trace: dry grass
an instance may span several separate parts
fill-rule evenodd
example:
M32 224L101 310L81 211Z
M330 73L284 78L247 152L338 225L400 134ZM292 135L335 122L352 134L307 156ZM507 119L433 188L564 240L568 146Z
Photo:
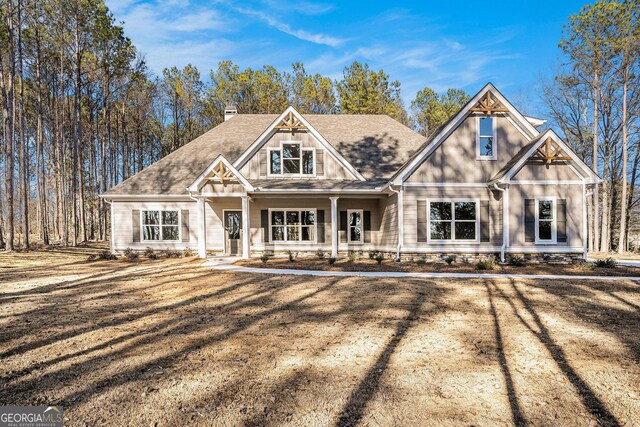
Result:
M68 425L447 425L634 425L640 418L640 286L635 282L468 280L405 280L350 278L287 277L218 272L200 267L198 260L118 261L83 262L84 254L75 261L62 257L58 264L21 261L29 266L0 269L0 404L62 404ZM7 266L10 255L2 255L0 262Z
M614 253L590 253L589 256L590 258L599 259L605 259L610 257L619 260L640 260L640 253L634 252L627 252L622 254Z
M398 263L391 259L385 259L380 266L373 260L363 258L353 262L346 258L337 259L334 264L330 264L326 258L322 260L312 257L300 258L292 262L285 258L272 258L264 264L260 259L240 260L235 264L249 267L333 271L367 271L398 272L423 272L491 274L499 273L508 274L530 274L586 276L584 275L600 276L640 277L640 267L632 267L619 265L615 268L596 267L590 264L588 269L584 265L572 264L529 264L521 266L495 264L495 268L491 270L479 270L474 262L455 262L450 265L443 262L430 262L420 265L414 262L406 262Z

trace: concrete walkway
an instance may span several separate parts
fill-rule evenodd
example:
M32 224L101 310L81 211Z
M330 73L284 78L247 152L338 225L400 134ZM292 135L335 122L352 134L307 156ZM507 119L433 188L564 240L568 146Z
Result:
M305 275L329 277L371 277L394 278L449 278L472 279L479 278L498 279L502 278L513 279L544 279L557 280L561 279L584 280L593 280L616 281L625 280L640 281L640 277L600 276L543 275L519 274L477 273L445 273L423 272L359 272L337 271L305 270L270 268L257 268L234 265L233 263L238 259L230 259L219 258L208 260L201 265L218 270L251 273L273 274L280 275Z

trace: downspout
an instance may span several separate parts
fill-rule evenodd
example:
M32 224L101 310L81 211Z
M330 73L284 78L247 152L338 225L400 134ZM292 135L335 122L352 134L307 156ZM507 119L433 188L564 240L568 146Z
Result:
M398 220L398 240L396 257L396 261L400 261L400 257L403 241L403 190L401 185L400 190L394 190L390 184L388 189L397 195L398 199L397 222Z
M508 196L506 189L498 187L498 183L494 183L493 186L495 190L502 192L503 202L503 216L502 220L503 224L503 242L501 248L500 256L501 262L505 263L505 254L507 243L507 235L506 230L508 222L506 219L508 212L505 212L505 204L509 205L505 201Z
M110 253L112 254L116 253L114 251L114 215L112 202L114 201L105 198L104 201L110 205L110 230L111 228L110 235Z

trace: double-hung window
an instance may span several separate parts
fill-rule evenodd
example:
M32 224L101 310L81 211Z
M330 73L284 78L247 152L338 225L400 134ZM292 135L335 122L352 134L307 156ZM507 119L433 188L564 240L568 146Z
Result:
M271 242L311 242L315 240L315 210L271 210L270 215Z
M477 241L478 235L478 203L475 201L430 201L428 214L429 224L429 235L431 241Z
M477 117L477 143L476 141L477 149L477 158L480 160L497 160L496 149L496 117Z
M143 241L179 241L179 210L143 210L141 213L141 221Z
M279 148L269 148L269 175L313 175L315 171L314 152L316 151L312 148L303 148L301 142L283 142Z
M535 226L536 234L536 243L555 243L557 238L556 207L555 199L551 198L538 198L536 201L536 222Z
M348 243L363 243L363 210L347 210L348 224Z

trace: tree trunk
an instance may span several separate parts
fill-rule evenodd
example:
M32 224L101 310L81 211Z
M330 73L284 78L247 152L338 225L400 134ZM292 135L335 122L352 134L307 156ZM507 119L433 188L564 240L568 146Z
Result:
M18 0L17 20L18 20L17 32L18 62L17 60L18 72L19 92L18 115L20 123L19 142L19 166L21 187L22 215L23 245L25 249L28 249L30 244L29 215L29 204L28 206L30 192L29 177L29 164L28 145L25 134L26 132L26 125L24 105L24 84L23 61L22 30L22 0Z
M627 220L627 163L628 159L627 148L628 144L627 113L627 94L628 86L627 82L628 70L626 66L624 74L622 109L622 176L621 204L620 221L618 245L617 249L618 253L623 253L627 251L625 236L626 236Z
M592 154L592 168L595 173L598 174L598 98L599 76L597 71L594 76L593 93L593 131ZM592 222L594 239L593 240L593 248L597 251L599 247L599 236L598 236L600 216L599 215L599 192L594 190L593 214L593 218ZM597 183L594 187L598 187Z
M2 80L4 129L6 142L5 173L5 193L6 199L5 203L6 213L6 250L11 252L14 248L14 170L15 166L14 157L14 120L13 101L14 97L13 84L15 80L15 55L13 41L13 0L8 0L6 14L7 25L8 65L8 77L5 77L5 72L3 67Z

